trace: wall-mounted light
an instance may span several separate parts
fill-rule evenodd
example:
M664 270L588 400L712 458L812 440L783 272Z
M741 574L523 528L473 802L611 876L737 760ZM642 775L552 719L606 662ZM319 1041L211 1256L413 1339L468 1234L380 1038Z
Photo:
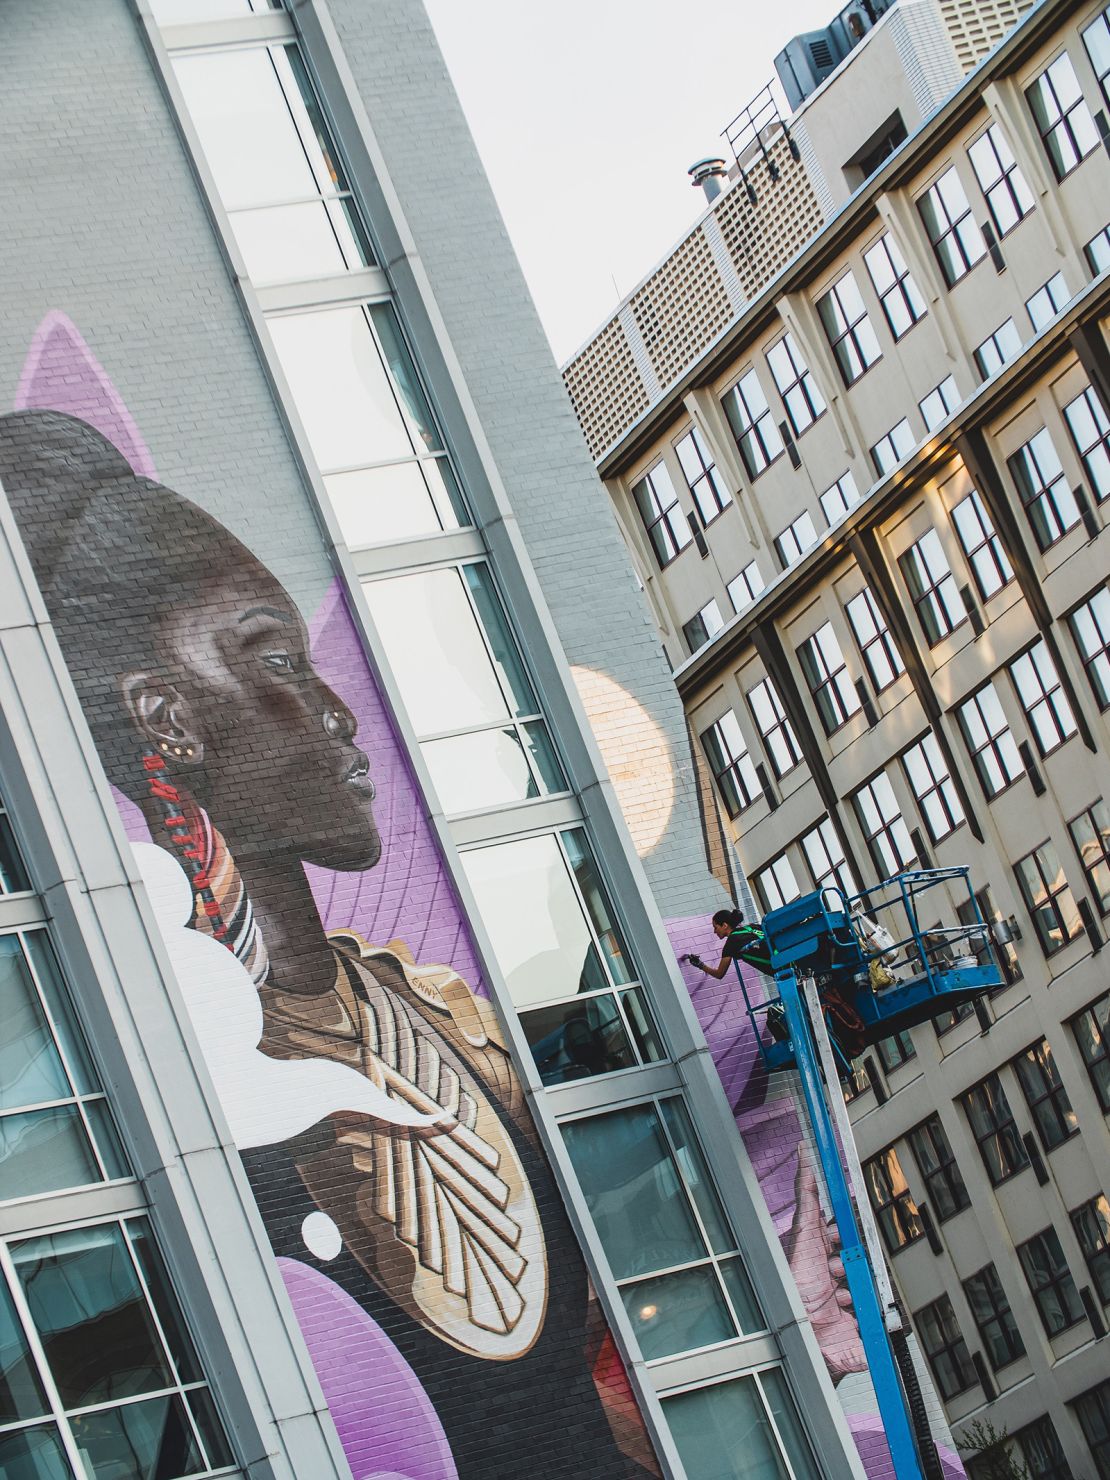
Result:
M1007 918L994 921L991 925L991 932L996 945L1003 946L1022 940L1022 932L1018 920L1014 914Z

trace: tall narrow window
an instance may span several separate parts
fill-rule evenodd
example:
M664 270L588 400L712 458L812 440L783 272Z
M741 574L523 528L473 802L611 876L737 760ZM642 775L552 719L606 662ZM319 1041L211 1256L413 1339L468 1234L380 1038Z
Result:
M970 1197L939 1117L934 1114L908 1134L908 1140L926 1187L930 1204L938 1222L943 1222L970 1206Z
M1106 1379L1074 1400L1073 1405L1100 1479L1105 1480L1110 1476L1110 1379Z
M826 622L798 648L798 656L826 733L831 735L862 707L831 623Z
M872 462L879 477L883 477L912 452L916 444L916 439L907 419L903 418L870 448Z
M1003 237L1034 208L1034 197L1015 159L1003 132L997 124L993 124L968 148L968 154L987 203L997 236Z
M1097 277L1110 266L1110 224L1098 232L1084 247L1084 254L1092 276Z
M1020 353L1022 346L1021 337L1013 318L1008 318L980 344L975 348L973 356L983 381L988 379Z
M852 794L852 800L878 876L885 879L917 863L916 852L892 786L885 773L881 773Z
M174 57L173 67L250 277L257 283L310 279L362 268L374 259L343 167L297 46L284 44L237 50L217 50Z
M682 626L683 634L690 652L694 654L709 642L725 626L716 599L712 599Z
M789 1475L799 1480L817 1480L821 1472L809 1446L783 1370L776 1366L762 1368L753 1375L701 1385L662 1400L662 1406L687 1476L714 1476L716 1480L746 1480L752 1476L783 1477Z
M799 897L802 892L788 856L783 853L752 875L752 883L764 914L781 907Z
M795 734L787 718L777 692L770 680L764 678L747 693L747 699L776 776L780 779L801 762L802 756Z
M776 385L787 411L795 436L800 436L826 409L826 404L813 376L801 354L792 334L788 331L766 354Z
M1103 586L1072 612L1068 620L1073 637L1093 692L1102 710L1110 708L1110 592Z
M992 522L978 493L974 490L956 504L951 511L952 522L974 578L981 600L987 601L1013 579L1014 572Z
M353 546L373 545L470 524L443 442L393 310L388 304L346 306L269 317L268 327L312 451L348 543Z
M1043 1039L1028 1048L1013 1061L1013 1067L1032 1115L1043 1149L1050 1151L1078 1132L1078 1121L1055 1062L1050 1045Z
M876 1048L881 1064L888 1075L907 1063L916 1056L916 1049L909 1030L899 1030L899 1031L876 1042Z
M1110 1306L1110 1203L1105 1194L1100 1194L1071 1213L1072 1225L1100 1300Z
M2 799L0 797L0 895L20 893L30 890L31 884L22 861L11 823Z
M889 1147L863 1164L865 1185L888 1251L893 1255L924 1236L925 1230L894 1147Z
M1025 1347L1007 1296L993 1264L988 1264L982 1270L963 1281L964 1292L992 1368L997 1371L1025 1354Z
M1046 840L1042 845L1017 862L1015 870L1024 902L1032 920L1044 954L1049 957L1065 947L1083 932L1082 921L1054 844Z
M960 1330L949 1296L943 1295L929 1305L915 1312L913 1318L920 1340L941 1396L947 1401L976 1385L978 1379L965 1341Z
M830 526L835 523L859 501L859 493L852 473L848 470L820 496L821 507Z
M795 563L811 548L817 543L817 534L812 517L808 511L804 511L776 537L774 543L781 567L785 570Z
M1095 21L1084 29L1083 34L1084 44L1093 69L1098 79L1104 100L1110 105L1110 15L1105 7Z
M1076 723L1055 666L1044 640L1040 640L1010 665L1010 671L1018 697L1041 756L1047 756L1076 733Z
M702 742L729 817L734 817L762 796L762 790L735 713L730 709L702 735Z
M1105 1113L1110 1113L1110 993L1105 993L1071 1020L1070 1026L1086 1068L1101 1109Z
M694 426L675 444L678 459L703 524L707 525L730 505L731 500L700 431Z
M755 371L751 369L725 394L723 405L749 477L755 479L785 448Z
M888 233L864 253L864 259L873 285L882 305L888 325L895 340L899 339L926 314L926 302L907 266L896 241Z
M985 255L986 249L980 230L974 219L956 168L948 168L918 201L918 209L947 284L950 288L970 271Z
M1080 513L1073 493L1069 486L1048 430L1042 428L1007 461L1041 551L1046 550L1080 522Z
M661 1058L663 1052L592 852L582 829L575 828L472 849L462 854L463 866L542 1080L549 1085L612 1072Z
M998 1074L993 1073L960 1097L973 1135L992 1184L996 1186L1028 1167L1028 1159Z
M1072 1473L1052 1420L1046 1415L1018 1429L1012 1436L1019 1449L1028 1472L1029 1480L1074 1480Z
M1054 1228L1050 1227L1016 1247L1021 1265L1046 1333L1051 1338L1084 1320L1084 1308L1057 1234Z
M1110 421L1096 392L1089 385L1080 395L1065 407L1064 414L1072 439L1086 471L1095 498L1100 502L1110 496Z
M1061 180L1098 146L1099 136L1070 59L1065 51L1025 90L1028 103L1057 180Z
M713 1183L687 1111L679 1098L667 1098L562 1124L562 1135L643 1356L649 1361L720 1344L765 1329L766 1324L739 1251L739 1245Z
M1039 288L1026 302L1026 308L1034 331L1038 332L1049 324L1066 306L1070 298L1063 275L1057 272Z
M940 842L964 822L965 815L940 745L934 733L930 732L902 754L902 764L933 842Z
M957 716L979 778L988 797L994 797L1026 773L1025 768L993 684L989 682L958 707Z
M668 469L661 461L632 486L632 494L660 568L664 568L690 543L693 537L687 519L681 508Z
M1069 823L1069 832L1083 868L1089 887L1102 914L1110 914L1110 807L1100 798Z
M849 386L882 357L879 344L853 274L849 271L830 290L817 300L816 306L845 385Z
M838 888L848 897L857 893L859 887L848 866L841 841L831 818L826 814L816 826L802 836L800 844L815 889Z
M525 801L566 790L566 783L552 745L538 699L498 597L488 565L475 563L422 571L363 584L363 590L406 709L444 810L451 815Z
M764 589L766 585L756 562L752 560L727 585L727 590L735 611L738 614L751 604Z
M891 685L904 671L904 664L890 634L882 614L870 590L866 588L848 601L845 608L855 638L875 691L879 693Z
M934 646L966 620L967 615L941 541L935 530L929 530L899 558L899 564L923 630L930 646Z
M927 431L932 432L960 405L960 397L954 378L949 374L930 392L918 404Z

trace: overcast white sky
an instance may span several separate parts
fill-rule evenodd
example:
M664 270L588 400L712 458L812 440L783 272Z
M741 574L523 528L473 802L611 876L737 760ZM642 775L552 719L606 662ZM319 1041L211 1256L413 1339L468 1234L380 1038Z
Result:
M836 0L790 0L778 5L748 0L574 0L542 4L534 0L425 0L458 92L556 357L562 362L583 342L691 224L704 200L685 175L694 160L724 151L721 130L773 75L773 57L791 35L826 24L837 10Z

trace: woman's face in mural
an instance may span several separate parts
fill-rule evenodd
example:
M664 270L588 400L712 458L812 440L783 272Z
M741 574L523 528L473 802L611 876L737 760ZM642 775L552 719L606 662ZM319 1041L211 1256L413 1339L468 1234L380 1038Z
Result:
M372 808L374 793L368 756L353 743L358 723L344 702L324 683L312 665L305 624L295 604L271 572L240 546L220 571L221 557L227 550L226 539L213 541L214 576L189 605L170 603L159 622L159 645L173 682L160 675L130 674L123 680L124 696L137 727L170 762L236 851L289 855L342 872L366 869L377 863L381 846Z

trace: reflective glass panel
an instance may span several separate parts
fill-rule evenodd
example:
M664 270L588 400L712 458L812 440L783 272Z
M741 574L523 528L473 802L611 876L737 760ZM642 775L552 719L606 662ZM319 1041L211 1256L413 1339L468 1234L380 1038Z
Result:
M57 1429L53 1424L0 1435L0 1474L10 1480L73 1480L73 1472L65 1455Z
M71 1421L74 1437L89 1469L91 1480L174 1480L206 1470L206 1465L189 1422L182 1396L172 1394L74 1417Z
M0 1201L100 1182L102 1176L77 1106L71 1104L23 1113L0 1116Z
M326 476L324 481L346 541L352 547L388 543L437 531L441 526L440 505L429 488L429 473L437 489L442 480L436 463L409 461L381 467L362 469Z
M622 1288L621 1293L644 1358L651 1360L729 1340L737 1334L712 1267L703 1266L645 1280Z
M11 1297L4 1285L0 1282L0 1425L44 1415L47 1411L47 1404L40 1381Z
M155 19L161 25L194 24L215 20L239 17L281 8L280 0L151 0L151 9Z
M23 892L30 889L30 883L18 852L10 822L6 814L0 809L0 894Z
M46 1002L56 1037L64 1054L74 1088L80 1094L95 1092L100 1087L94 1078L84 1039L76 1023L69 995L64 983L56 956L45 930L36 930L25 933L24 943Z
M0 940L0 1110L66 1098L72 1093L63 1065L48 1024L18 935L1 935Z
M760 1371L759 1378L791 1465L798 1480L818 1480L819 1472L810 1446L806 1439L798 1411L783 1371L779 1367Z
M152 1301L180 1381L189 1383L201 1380L202 1375L194 1346L182 1319L177 1301L172 1291L167 1271L146 1218L129 1220L127 1227L133 1251Z
M687 1110L680 1099L671 1098L661 1101L660 1107L675 1147L684 1179L694 1199L714 1252L720 1253L733 1249L736 1245L694 1134Z
M351 264L346 260L327 208L321 200L236 212L229 217L233 233L243 255L247 274L254 283L261 284L324 276L344 271Z
M448 816L537 797L540 793L517 729L485 730L425 743L422 749L434 787Z
M754 1378L747 1377L696 1389L664 1400L663 1405L671 1431L687 1474L708 1480L787 1480L788 1472L758 1386Z
M612 917L607 898L598 873L596 862L586 840L585 833L579 829L564 831L561 836L595 933L600 941L610 976L617 984L625 984L633 980L619 931Z
M521 1021L543 1084L557 1084L632 1067L636 1062L615 997L608 992L521 1013Z

